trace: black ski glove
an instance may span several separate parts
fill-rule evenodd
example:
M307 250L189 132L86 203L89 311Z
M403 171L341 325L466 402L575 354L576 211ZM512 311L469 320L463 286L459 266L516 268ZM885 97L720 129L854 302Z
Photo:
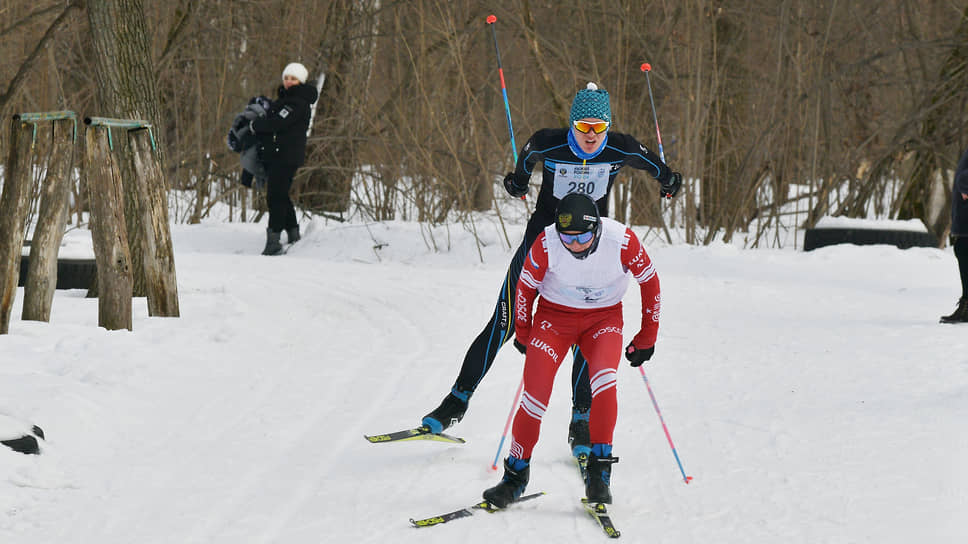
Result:
M662 183L660 189L660 198L672 198L679 192L682 182L682 177L680 173L676 172L672 172L666 182Z
M512 197L519 198L526 195L528 191L528 186L527 182L522 186L517 183L514 172L509 172L504 179L504 185L506 190Z
M512 341L514 346L522 355L526 354L526 346L522 344L516 338Z
M655 346L644 349L640 349L630 342L626 348L626 352L625 354L626 358L630 363L632 367L639 367L646 361L650 360L655 350Z

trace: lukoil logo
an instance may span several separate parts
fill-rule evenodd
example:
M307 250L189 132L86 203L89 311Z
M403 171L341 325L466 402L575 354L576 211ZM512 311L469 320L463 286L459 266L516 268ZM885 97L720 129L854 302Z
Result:
M556 362L559 360L558 355L550 346L543 341L539 340L535 338L532 338L530 345L546 353Z

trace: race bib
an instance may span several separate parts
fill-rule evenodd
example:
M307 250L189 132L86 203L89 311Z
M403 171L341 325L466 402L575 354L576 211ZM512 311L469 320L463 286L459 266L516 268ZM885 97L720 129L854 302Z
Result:
M554 196L559 199L570 193L579 193L588 195L597 201L605 196L609 179L610 165L606 164L580 165L566 164L556 164L556 168L554 180Z
M607 294L607 290L604 288L596 288L576 286L575 289L576 291L573 296L574 299L579 300L584 303L596 303Z

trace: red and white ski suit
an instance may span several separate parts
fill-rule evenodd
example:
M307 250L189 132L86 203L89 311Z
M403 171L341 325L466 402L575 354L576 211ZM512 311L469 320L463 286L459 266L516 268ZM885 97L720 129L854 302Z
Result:
M592 400L589 418L590 437L592 444L611 444L617 415L616 374L623 348L623 318L621 301L628 286L628 273L632 274L640 286L642 305L641 329L632 341L639 350L654 346L657 336L660 308L660 292L659 281L650 258L633 232L620 223L608 218L602 218L600 239L596 250L583 260L576 259L561 242L554 225L547 226L531 247L517 285L515 308L516 340L527 347L524 375L524 392L514 420L511 456L529 460L539 435L541 422L550 398L555 375L569 348L577 344L588 361ZM539 292L541 296L533 317L531 311Z

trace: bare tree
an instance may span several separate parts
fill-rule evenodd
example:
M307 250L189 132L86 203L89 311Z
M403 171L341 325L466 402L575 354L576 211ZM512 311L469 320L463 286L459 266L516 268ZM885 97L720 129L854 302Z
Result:
M88 16L95 55L95 76L100 107L106 117L146 121L150 127L161 127L156 78L149 47L147 28L141 0L89 0ZM120 160L124 192L125 214L133 277L133 292L135 296L148 296L150 315L178 316L177 291L167 209L167 183L162 174L164 154L131 147L124 145L124 160ZM161 132L153 130L149 136L163 144ZM127 138L115 138L117 144L127 144Z
M11 32L19 26L28 24L35 19L40 19L49 14L60 11L56 18L52 21L10 81L5 92L0 97L0 112L7 111L7 106L11 100L23 87L26 81L28 73L35 68L41 53L55 37L58 31L66 25L73 13L83 6L82 0L71 0L61 9L57 6L49 6L45 8L40 8L32 12L19 21L0 31L0 37Z
M190 207L175 210L174 221L201 221L217 203L263 206L261 196L238 186L238 159L224 145L228 125L252 95L273 95L282 66L297 59L325 78L312 129L307 163L297 176L293 195L303 209L333 217L352 212L379 219L398 217L428 221L469 221L470 211L519 205L493 189L510 166L511 152L487 15L495 15L517 145L538 128L564 125L573 92L591 80L611 91L615 129L632 134L652 148L658 144L641 62L649 62L666 158L688 181L676 200L660 204L649 176L634 172L618 176L616 216L638 224L661 225L670 220L692 244L739 237L748 245L776 245L784 237L785 209L798 209L805 228L827 214L924 219L936 233L944 229L946 204L934 205L964 142L964 8L943 0L838 1L822 4L807 0L706 0L639 2L631 0L529 0L495 5L478 0L420 0L409 2L330 0L262 0L258 5L228 0L182 0L138 6L121 0L90 0L89 21L111 5L128 5L145 16L140 51L154 63L142 71L157 75L156 111L136 112L157 126L169 185L195 197ZM14 23L0 28L0 79L6 108L42 109L56 103L86 113L135 115L136 108L107 113L94 103L108 85L125 86L121 72L104 82L95 70L106 44L69 16L45 39L57 16L81 4L41 0L36 6L18 4L3 13ZM43 40L49 55L31 54ZM259 213L238 217L258 221Z

